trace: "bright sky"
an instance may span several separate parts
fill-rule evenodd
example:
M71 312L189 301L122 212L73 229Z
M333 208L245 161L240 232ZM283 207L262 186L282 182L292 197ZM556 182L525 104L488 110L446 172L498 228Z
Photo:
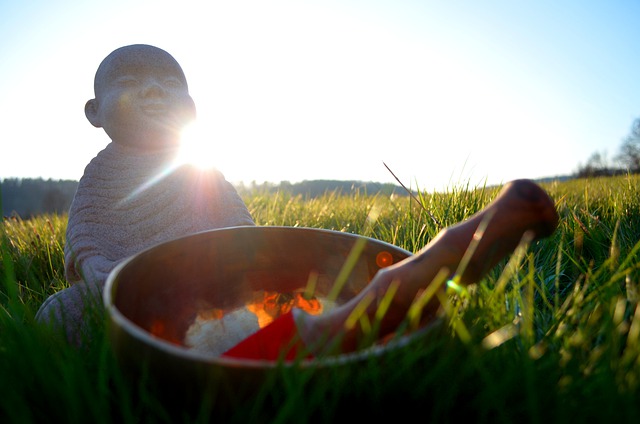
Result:
M634 119L640 116L640 2L636 0L436 1L383 0L161 1L113 0L106 2L0 0L0 122L0 178L80 179L86 164L110 141L104 132L91 126L83 114L84 103L93 96L93 78L99 62L116 47L138 43L153 44L170 52L183 65L198 112L200 127L209 132L207 140L216 148L205 156L233 182L332 179L395 182L383 162L408 186L429 190L469 184L500 183L513 179L571 174L595 152L614 158Z

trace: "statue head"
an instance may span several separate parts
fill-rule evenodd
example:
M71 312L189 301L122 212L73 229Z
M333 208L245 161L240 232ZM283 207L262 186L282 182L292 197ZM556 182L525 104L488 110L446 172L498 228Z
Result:
M94 82L94 97L85 104L85 115L93 126L104 129L113 142L144 149L159 149L178 146L181 130L195 118L196 112L194 102L189 93L186 78L180 65L170 54L161 49L150 45L137 44L122 47L113 51L102 61L97 70Z

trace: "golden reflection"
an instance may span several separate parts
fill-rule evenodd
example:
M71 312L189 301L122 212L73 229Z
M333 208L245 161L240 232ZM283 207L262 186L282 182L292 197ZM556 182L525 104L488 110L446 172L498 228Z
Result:
M266 326L279 316L288 312L294 307L299 308L310 314L314 315L322 313L324 309L323 304L314 296L307 298L306 299L302 292L283 293L272 291L263 291L257 293L251 301L247 302L246 308L257 316L260 328Z

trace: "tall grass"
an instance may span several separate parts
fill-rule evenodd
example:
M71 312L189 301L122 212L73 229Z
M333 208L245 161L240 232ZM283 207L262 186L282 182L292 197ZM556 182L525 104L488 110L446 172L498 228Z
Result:
M416 413L420 419L447 423L469 418L476 422L543 422L636 420L640 419L640 270L640 185L637 177L617 177L542 184L556 202L561 219L558 230L549 238L524 247L495 268L482 282L449 298L446 317L408 345L357 365L317 370L280 369L265 381L263 390L226 413L227 422L332 422L345 413L362 419L378 419L393 412L403 416ZM1 243L0 284L0 422L203 422L219 418L220 407L211 396L196 400L197 408L176 411L167 405L164 391L149 378L134 379L117 365L100 320L93 323L96 336L84 349L70 348L51 331L34 323L34 314L46 296L67 286L63 276L63 251L66 216L45 216L29 220L5 219L0 228ZM498 192L498 187L465 187L454 187L444 193L419 192L418 202L408 197L391 198L359 192L346 197L334 192L315 199L285 194L247 193L244 198L257 224L325 228L368 235L414 252L426 244L441 228L465 219L488 204Z

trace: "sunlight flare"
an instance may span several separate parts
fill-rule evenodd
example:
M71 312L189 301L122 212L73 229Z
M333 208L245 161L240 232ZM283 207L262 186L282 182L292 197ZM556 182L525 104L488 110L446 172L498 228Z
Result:
M213 137L200 125L195 121L183 129L181 136L181 141L180 150L176 159L176 164L190 164L201 169L208 169L214 167L214 159L216 156L214 149Z

